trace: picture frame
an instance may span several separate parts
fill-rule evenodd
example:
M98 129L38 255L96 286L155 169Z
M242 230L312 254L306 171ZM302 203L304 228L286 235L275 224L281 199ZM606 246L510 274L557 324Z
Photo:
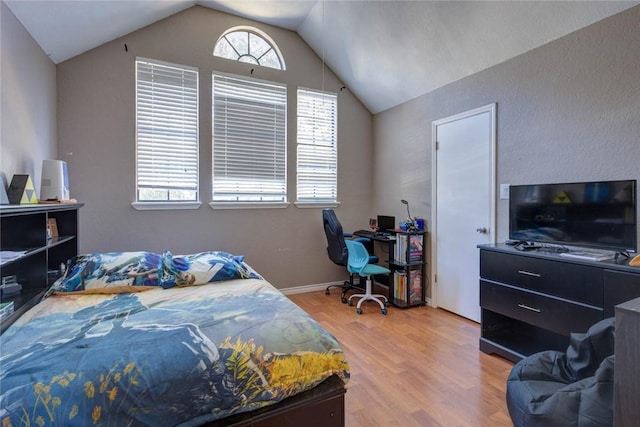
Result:
M48 218L47 223L47 238L52 239L50 238L55 238L59 237L59 235L56 218Z
M37 204L38 200L31 176L27 174L14 174L8 189L8 197L10 204Z
M0 175L0 205L8 205L9 201L7 193L7 188L5 183L4 176Z

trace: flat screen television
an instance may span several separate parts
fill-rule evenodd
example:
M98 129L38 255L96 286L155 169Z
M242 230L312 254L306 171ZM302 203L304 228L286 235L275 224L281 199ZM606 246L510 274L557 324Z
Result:
M509 212L509 239L561 245L621 251L637 251L637 183L635 179L634 180L522 185L510 185Z

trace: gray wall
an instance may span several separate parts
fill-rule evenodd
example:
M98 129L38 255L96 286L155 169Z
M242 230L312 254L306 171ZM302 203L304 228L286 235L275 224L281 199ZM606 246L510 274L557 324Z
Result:
M289 96L288 123L288 184L290 201L295 201L296 127L295 97L298 85L322 90L321 61L296 33L196 6L59 64L57 69L59 157L69 164L71 196L86 204L80 215L80 252L139 250L161 251L166 249L178 254L207 250L222 250L246 256L247 261L277 287L282 288L343 280L347 272L328 261L320 209L300 209L292 205L284 209L213 210L206 204L211 198L211 70L248 76L255 67L253 77L287 83ZM203 206L196 210L137 211L130 207L135 195L135 57L144 57L198 67L200 78L200 195ZM349 91L339 91L342 84L328 69L324 75L325 89L338 93L339 183L339 199L342 205L335 210L346 229L367 227L372 197L372 116ZM215 41L227 28L238 25L250 25L262 29L278 44L288 69L284 72L212 57Z
M398 199L405 198L411 202L412 215L431 219L431 125L433 121L492 103L497 102L497 183L517 184L618 179L640 179L640 5L488 69L374 116L375 154L375 177L374 210L407 215ZM500 199L497 203L497 240L504 241L508 236L508 201Z
M276 40L287 60L287 73L258 69L256 77L288 82L292 98L297 85L320 88L320 61L295 33L196 7L58 65L56 98L56 67L1 1L1 85L0 172L10 179L14 173L31 173L38 188L41 159L58 158L69 162L72 196L87 204L81 211L80 251L149 249L179 252L218 249L245 254L250 262L279 288L340 280L345 272L327 261L319 209L288 209L215 211L205 205L196 211L137 212L130 207L134 191L134 63L136 55L199 66L201 75L201 195L205 203L210 192L210 115L209 70L248 75L248 66L212 58L211 52L218 35L230 26L248 24L263 29ZM498 104L498 183L522 183L630 178L640 179L640 30L640 7L635 7L549 44L375 116L372 123L371 115L347 91L339 92L339 196L342 205L336 210L346 229L364 228L368 217L377 213L406 217L406 209L398 200L409 199L413 215L431 219L431 121L494 102ZM498 241L507 238L507 201L498 201ZM329 70L325 77L325 89L339 91L341 84ZM295 110L289 109L289 141L295 141ZM289 165L295 165L294 144L290 144ZM296 177L290 173L289 186L293 191Z
M42 160L56 158L56 67L5 4L0 1L0 75L1 79L0 114L0 173L8 186L14 174L30 174L37 191L39 192Z

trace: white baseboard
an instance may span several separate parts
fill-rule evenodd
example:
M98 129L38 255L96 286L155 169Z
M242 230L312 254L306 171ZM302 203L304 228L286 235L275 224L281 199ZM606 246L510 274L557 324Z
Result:
M281 289L279 289L284 295L288 295L319 291L324 290L329 286L334 285L341 285L345 282L341 281L332 282L306 285ZM433 307L431 298L425 298L425 304L430 307ZM387 287L383 285L377 284L383 287Z
M338 286L342 285L345 281L338 281L336 282L332 282L316 284L305 285L301 286L284 288L285 289L278 289L285 295L304 293L311 292L322 290L324 290L329 286L334 285L338 285Z

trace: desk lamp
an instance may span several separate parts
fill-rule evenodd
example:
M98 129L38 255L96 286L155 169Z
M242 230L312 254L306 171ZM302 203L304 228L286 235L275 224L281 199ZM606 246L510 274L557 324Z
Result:
M415 222L410 213L409 206L409 204L407 200L401 199L401 203L406 205L407 207L408 219L410 222L410 224L407 231L412 232L416 232L417 228Z

